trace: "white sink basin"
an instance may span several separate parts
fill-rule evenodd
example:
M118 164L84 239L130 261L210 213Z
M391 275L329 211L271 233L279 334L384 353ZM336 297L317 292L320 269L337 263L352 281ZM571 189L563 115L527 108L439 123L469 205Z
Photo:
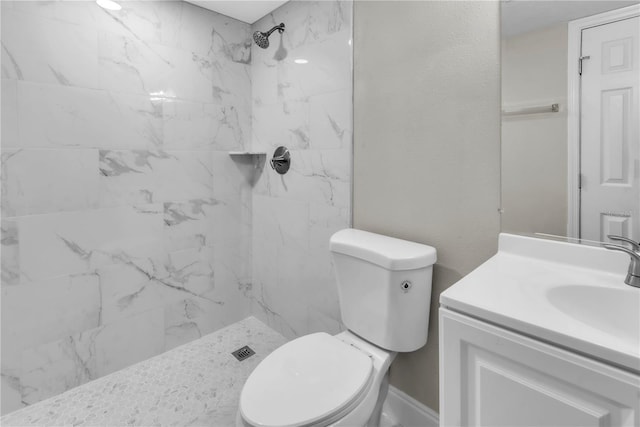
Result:
M569 316L589 326L605 333L617 336L633 345L640 347L640 290L631 288L614 288L579 285L565 285L551 288L547 290L547 297L552 305Z
M602 248L507 234L500 234L498 253L440 295L440 302L442 306L589 356L640 374L640 289L624 284L629 261L629 255Z

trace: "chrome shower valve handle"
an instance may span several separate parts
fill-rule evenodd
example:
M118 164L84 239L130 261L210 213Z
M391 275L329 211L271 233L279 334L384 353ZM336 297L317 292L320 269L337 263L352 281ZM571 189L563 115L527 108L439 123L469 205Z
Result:
M276 149L272 158L270 162L271 167L279 174L285 174L289 170L291 163L290 152L285 146L281 146Z

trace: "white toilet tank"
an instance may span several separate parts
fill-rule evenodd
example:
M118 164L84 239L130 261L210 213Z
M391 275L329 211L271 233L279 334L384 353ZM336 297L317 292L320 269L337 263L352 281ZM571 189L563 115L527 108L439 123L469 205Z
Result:
M331 236L330 246L335 266L342 319L346 327L351 331L374 344L385 349L398 352L408 352L416 350L425 345L427 340L432 282L433 265L436 261L436 249L430 246L354 229L344 229Z

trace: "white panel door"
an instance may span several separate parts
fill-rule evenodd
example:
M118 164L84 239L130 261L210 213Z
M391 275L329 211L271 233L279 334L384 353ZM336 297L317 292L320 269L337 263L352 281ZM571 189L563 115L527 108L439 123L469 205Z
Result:
M640 376L607 365L454 312L440 307L440 426L445 427L453 426L556 427L574 426L579 427L635 427L640 425Z
M639 126L640 114L639 103L640 77L640 18L636 17L582 30L582 53L583 59L581 89L581 177L580 238L607 242L607 234L621 235L640 241L640 193L639 170L640 147Z

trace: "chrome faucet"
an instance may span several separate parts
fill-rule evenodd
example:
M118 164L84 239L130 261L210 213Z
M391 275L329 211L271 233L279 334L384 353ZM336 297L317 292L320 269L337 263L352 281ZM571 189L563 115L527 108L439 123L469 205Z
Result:
M624 252L631 256L631 260L627 276L625 279L625 283L631 286L640 288L640 252L640 243L634 241L625 237L613 235L606 236L611 240L618 241L629 244L631 248L616 244L605 244L603 245L606 249Z
M607 235L607 239L608 238L613 241L617 241L625 243L631 245L632 249L637 252L640 251L640 243L625 237L616 235Z

